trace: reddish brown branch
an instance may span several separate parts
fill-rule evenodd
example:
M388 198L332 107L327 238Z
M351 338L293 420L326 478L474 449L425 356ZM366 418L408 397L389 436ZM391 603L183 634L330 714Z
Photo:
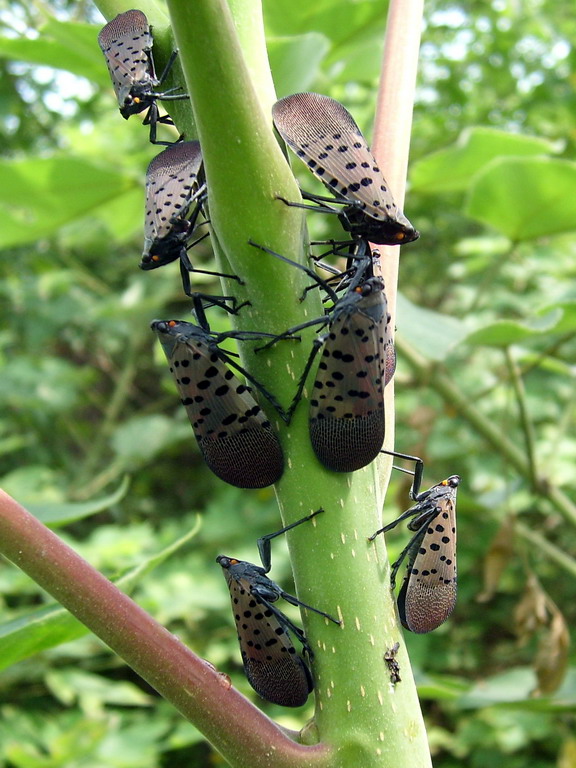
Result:
M194 654L177 639L10 497L0 489L0 552L17 565L99 637L131 667L194 724L226 758L231 765L255 768L287 768L325 765L329 750L323 745L308 747L295 743L275 724L232 687L228 677Z

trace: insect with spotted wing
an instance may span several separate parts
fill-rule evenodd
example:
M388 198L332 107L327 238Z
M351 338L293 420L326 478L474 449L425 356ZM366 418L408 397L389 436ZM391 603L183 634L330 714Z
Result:
M232 331L218 334L188 322L172 320L167 321L155 320L150 324L162 345L202 454L208 466L219 478L232 485L242 488L264 488L278 481L284 470L283 452L277 436L268 418L254 399L250 386L241 382L227 366L232 366L260 391L274 407L282 418L287 419L286 414L272 395L268 392L218 345L227 338L242 340L259 339L272 335L252 332Z
M145 216L145 242L140 268L148 271L179 260L184 293L189 296L209 300L211 304L233 312L237 309L235 296L214 296L191 291L190 272L195 272L233 279L240 281L237 276L193 268L188 255L188 249L197 243L188 244L194 232L206 194L206 187L203 178L203 162L199 141L175 143L156 156L148 166L146 177ZM232 301L232 310L225 302Z
M407 518L413 518L408 524L408 528L415 533L392 567L391 585L394 590L396 575L404 559L408 559L407 572L397 599L400 618L404 627L416 633L426 633L434 630L447 620L455 606L457 593L456 544L456 497L461 478L457 475L453 475L420 494L415 487L412 492L416 504L391 523L376 531L368 540L373 541L376 536L390 530Z
M304 653L312 660L313 654L302 629L298 627L273 604L281 597L292 605L303 607L340 625L338 620L288 594L267 576L271 567L271 554L270 543L272 539L311 519L323 511L319 510L281 529L258 540L258 545L262 566L222 555L215 559L222 567L230 592L245 673L250 684L261 697L271 702L285 706L295 707L303 705L314 686L312 674L304 658L297 654L290 633L296 636L302 645Z
M385 433L384 388L393 374L393 367L389 361L392 338L391 317L387 310L387 303L382 278L374 276L372 266L374 257L365 241L361 241L355 254L356 266L342 297L312 270L266 248L252 244L304 271L323 287L333 301L333 307L323 316L293 327L256 351L262 350L306 327L316 326L328 326L327 331L316 338L299 382L298 388L288 412L290 417L301 398L307 378L318 352L322 352L310 399L309 428L311 443L317 457L326 468L338 472L352 472L365 466L375 459L383 445Z
M169 115L160 116L156 100L170 101L187 99L189 95L173 93L177 88L159 93L155 92L154 88L162 85L168 75L178 52L173 52L159 79L156 75L152 53L153 41L151 30L146 16L142 11L133 9L120 14L104 26L98 36L98 41L104 55L118 101L120 113L126 120L132 115L148 110L142 124L150 126L150 140L153 144L168 145L173 142L156 141L157 124L175 125Z
M333 194L335 199L302 192L303 198L319 204L319 208L293 203L289 204L338 215L342 226L355 239L365 239L373 243L387 245L405 244L417 239L419 234L405 216L397 207L384 177L360 130L349 112L338 102L324 95L313 93L298 93L279 100L273 107L273 119L277 131L296 154ZM341 211L324 203L330 203L344 206Z

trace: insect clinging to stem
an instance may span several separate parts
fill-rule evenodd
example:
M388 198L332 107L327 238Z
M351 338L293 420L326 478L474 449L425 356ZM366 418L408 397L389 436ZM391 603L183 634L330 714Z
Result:
M185 321L169 320L154 320L151 325L163 347L201 452L210 469L221 479L239 488L262 488L279 481L284 469L283 452L274 428L253 396L251 387L239 380L229 367L233 367L249 381L268 401L285 420L286 414L273 396L233 359L231 355L220 348L219 344L226 339L251 340L271 336L254 332L231 331L219 334Z
M294 635L303 646L303 652L311 661L314 655L303 632L274 605L280 597L293 605L303 607L339 625L338 620L287 593L267 576L271 566L271 556L270 543L272 539L310 520L323 511L319 510L281 529L258 540L258 545L262 566L222 555L215 559L221 565L229 588L245 673L252 687L264 699L283 706L295 707L303 705L314 686L313 676L303 656L298 655L289 633Z
M208 232L193 243L188 242L193 237L206 195L206 186L204 182L202 152L198 141L173 143L153 159L148 166L146 177L145 221L144 225L145 241L140 267L147 271L161 267L179 259L183 288L187 296L208 300L212 304L233 312L238 308L235 296L215 296L191 291L190 273L194 272L233 279L242 282L237 276L194 268L188 256L188 250L206 237ZM227 305L227 301L231 302L232 309Z
M384 388L394 370L386 364L392 335L391 317L388 312L383 280L372 273L373 256L367 243L361 240L355 255L356 266L347 283L344 295L339 297L334 289L312 270L266 248L252 244L304 271L327 292L334 304L325 315L295 326L256 350L265 349L285 337L311 326L328 326L327 331L316 338L289 410L290 417L301 398L309 372L318 353L323 350L310 397L309 428L311 443L317 457L326 468L338 472L350 472L360 469L373 461L381 450L385 435Z
M188 95L174 93L180 88L174 88L160 93L153 90L162 84L168 75L178 52L173 51L161 75L157 78L152 54L153 40L151 28L143 11L132 9L118 15L104 26L98 36L98 42L104 54L118 102L120 113L125 119L148 110L142 124L150 126L150 140L153 144L168 145L173 142L160 141L156 140L158 124L175 125L169 115L160 116L157 100L170 101L188 99Z
M417 503L396 519L373 534L368 540L373 541L375 537L394 528L403 520L412 518L407 527L415 533L392 566L390 586L395 587L396 575L403 561L407 558L407 571L397 599L400 618L404 627L416 633L426 633L434 630L447 620L455 606L457 594L456 544L456 497L461 478L457 475L453 475L421 493L413 486L413 498Z
M394 685L401 682L400 671L400 665L396 658L400 645L400 644L397 640L393 646L384 653L384 660L390 673L390 682Z
M343 227L355 239L364 239L375 244L390 245L406 244L417 239L419 234L395 203L387 183L357 124L343 105L331 98L317 93L297 93L279 100L273 107L273 119L277 131L295 153L334 195L335 199L302 192L302 198L319 204L318 207L284 201L288 204L337 215ZM334 204L344 206L341 210L333 208Z

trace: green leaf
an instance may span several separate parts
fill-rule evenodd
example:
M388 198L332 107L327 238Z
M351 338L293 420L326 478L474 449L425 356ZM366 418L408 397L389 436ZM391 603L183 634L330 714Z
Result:
M28 503L23 499L22 504L44 524L55 527L67 524L87 517L109 508L120 501L128 491L129 485L129 478L125 476L117 490L108 496L83 503L42 503L38 504Z
M84 159L60 156L49 158L38 157L12 161L6 160L0 161L0 172L3 182L0 186L0 211L2 218L2 227L0 231L0 248L31 242L54 233L60 226L80 216L84 216L98 206L122 195L139 185L135 180L119 173L116 168L96 165Z
M20 661L48 649L79 638L89 633L88 628L82 624L65 609L55 604L28 613L15 620L0 625L0 671ZM167 559L175 552L190 541L200 529L200 519L192 530L159 553L142 562L139 566L126 574L115 583L127 594L147 574Z
M42 36L37 39L0 37L0 58L23 61L38 65L43 65L68 71L76 75L81 76L105 86L111 84L104 59L97 42L98 26L74 22L65 22L50 18L41 30Z
M268 53L276 91L278 98L298 92L307 90L316 78L320 64L329 50L329 42L322 34L310 33L286 38L276 38L268 41Z
M538 315L546 315L553 312L554 310L558 310L562 313L554 329L555 333L568 333L576 331L576 301L567 301L553 304L541 309Z
M499 231L514 241L522 241L576 230L576 163L546 158L505 158L492 161L481 174L477 175L471 188L466 209L467 214Z
M176 429L179 437L182 433L181 424L175 425L171 419L160 415L152 416L137 416L120 425L114 432L111 442L117 456L126 461L135 460L149 460L159 453L163 447L174 441ZM193 446L192 432L186 427L185 432L190 438L191 443Z
M516 708L541 711L572 710L576 705L576 669L570 669L560 689L552 697L532 698L531 693L537 686L536 674L532 668L520 667L499 674L478 683L470 691L460 698L456 705L463 709L470 709L498 705L512 705Z
M529 338L548 333L553 329L557 331L556 327L563 317L563 311L559 308L552 309L545 315L534 318L529 322L522 323L517 321L499 321L491 324L470 334L466 340L471 345L502 347L521 342Z
M464 190L468 188L474 175L485 168L488 163L495 158L505 156L519 156L548 154L556 150L551 142L538 138L509 133L501 130L483 127L473 127L464 131L456 143L450 147L431 154L418 161L410 169L410 185L413 190L436 193L443 191L453 191Z
M416 350L429 359L440 361L446 359L452 349L460 343L467 335L468 331L462 322L454 318L421 307L409 301L403 294L399 292L397 302L397 323L400 333Z
M74 667L54 670L48 673L45 679L49 689L60 701L68 706L79 700L84 711L92 709L96 706L99 709L103 703L125 706L149 706L152 702L152 697L148 695L128 681L116 681Z
M313 3L303 0L265 0L265 18L268 31L279 35L320 32L336 46L347 43L358 33L362 34L367 29L383 29L386 17L387 7L385 0L358 0L352 3L348 0L317 0Z

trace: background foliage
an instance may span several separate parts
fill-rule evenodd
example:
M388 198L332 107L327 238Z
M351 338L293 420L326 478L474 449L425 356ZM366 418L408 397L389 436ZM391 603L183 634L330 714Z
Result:
M459 497L459 604L451 620L431 636L405 636L419 681L436 766L576 766L576 672L566 633L576 614L574 472L575 457L576 195L573 17L565 4L534 0L527 4L427 3L406 212L423 235L402 254L398 321L397 449L425 457L429 485L456 471L465 479ZM203 656L232 675L235 685L253 695L242 675L226 586L213 559L220 551L253 560L257 536L279 527L273 491L241 491L222 485L203 465L148 324L153 317L188 317L176 266L145 275L137 270L142 241L143 175L156 150L135 117L126 123L119 116L96 37L102 19L91 5L58 1L49 5L14 3L0 14L0 215L1 486L62 533L93 565L133 590L138 602ZM0 766L204 766L220 762L190 726L13 566L0 566ZM270 0L264 4L277 95L316 89L343 101L370 136L386 10L382 1ZM405 507L406 479L398 474L383 513L389 520ZM263 704L275 718L297 728L311 709L295 713ZM273 576L288 586L289 566L277 545ZM309 217L313 236L329 235L332 221ZM400 552L405 533L390 534L391 557ZM182 542L201 514L200 533ZM210 252L199 247L197 260L210 264Z

